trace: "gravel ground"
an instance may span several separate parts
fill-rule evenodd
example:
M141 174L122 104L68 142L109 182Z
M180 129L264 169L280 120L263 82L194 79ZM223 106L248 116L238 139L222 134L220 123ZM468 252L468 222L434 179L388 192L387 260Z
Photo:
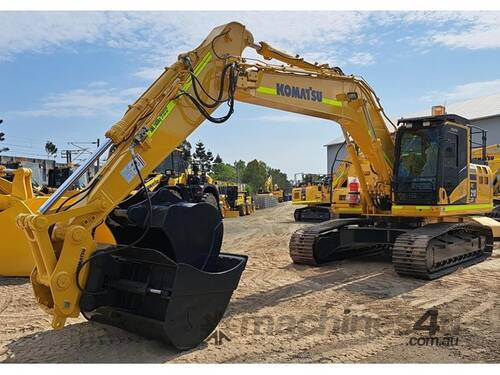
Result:
M51 331L49 316L39 309L33 297L29 282L21 278L0 278L0 362L168 362L195 363L248 362L404 362L498 362L500 358L500 249L485 262L430 282L398 277L389 260L372 258L344 261L316 268L293 265L288 255L288 242L291 234L302 225L293 221L293 207L288 202L245 217L225 220L225 235L223 251L249 255L249 261L239 286L217 331L211 338L192 351L178 352L155 341L149 340L116 328L73 318L62 331ZM414 330L414 323L429 310L437 311L439 329L431 340L427 331ZM429 325L429 318L422 325Z

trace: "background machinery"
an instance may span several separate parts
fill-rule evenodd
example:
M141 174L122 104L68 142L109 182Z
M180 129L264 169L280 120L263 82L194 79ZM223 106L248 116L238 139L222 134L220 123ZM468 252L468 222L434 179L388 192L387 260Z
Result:
M205 202L219 209L219 193L214 180L206 173L197 171L196 169L188 168L179 174L172 173L165 176L167 180L166 183L173 191L177 192L184 201L197 203L201 202Z
M492 144L494 145L489 145L484 149L481 147L473 149L472 153L472 157L476 159L485 159L492 172L494 176L493 185L493 194L495 206L500 205L500 144ZM485 155L482 153L485 152Z
M304 181L297 187L293 189L292 196L292 203L297 205L302 204L306 204L307 206L295 210L294 217L296 221L326 221L335 218L357 217L363 213L360 185L352 164L349 160L343 160L338 164L337 169L333 171L335 163L332 164L332 171L330 176L306 175ZM374 177L369 164L366 159L360 156L359 160L365 179L371 181Z
M42 192L46 188L40 189L34 189L32 181L32 171L28 168L21 168L11 169L0 166L0 224L2 228L3 241L0 247L0 276L7 276L26 277L30 275L35 265L29 242L25 235L16 224L16 217L21 213L28 213L37 210L50 196ZM104 243L108 243L113 242L113 238L106 229L104 225L96 227L95 235L99 242ZM68 189L66 196L71 197L76 191L69 191Z
M156 167L156 172L163 176L155 187L155 190L161 187L168 187L171 191L179 196L182 200L195 203L206 202L219 209L219 193L214 180L206 172L202 171L195 165L191 165L183 159L179 149L175 149L161 164L160 167Z
M228 184L219 182L217 185L220 197L220 204L222 212L224 218L244 216L252 214L255 210L252 196L246 191L239 188L239 185Z
M17 223L28 239L36 265L30 279L38 302L53 318L53 328L62 328L67 318L83 314L89 319L111 324L168 342L179 348L194 347L206 338L219 322L246 264L246 257L220 252L223 231L220 213L211 204L186 202L164 187L150 195L144 185L142 194L128 195L171 152L205 120L221 124L233 114L235 100L336 121L342 128L347 144L347 150L359 180L364 217L334 220L298 230L290 240L291 257L296 263L318 264L385 246L391 246L396 272L405 275L433 278L452 271L458 267L480 261L490 255L494 236L500 224L483 215L492 209L491 172L488 166L472 163L470 155L471 128L465 119L451 115L402 120L394 142L387 127L378 98L364 80L343 73L340 69L313 63L275 49L264 42L255 43L251 34L238 22L216 27L197 48L183 55L156 80L106 133L107 139L87 162L81 165L39 209L18 216ZM111 146L116 149L90 183L70 205L63 198L66 189L84 173L86 168ZM94 231L103 221L107 223L118 245L98 244ZM245 47L251 47L265 59L280 60L280 66L243 59L241 55ZM366 157L376 176L373 184L364 178L356 148ZM211 113L222 104L228 104L228 113L214 118ZM412 165L411 158L417 156L419 161Z
M31 175L31 170L26 168L8 169L0 166L0 222L3 240L0 249L0 276L28 276L31 272L34 266L34 262L28 240L24 234L15 224L17 215L21 213L29 213L36 210L46 201L47 197L40 195L36 196L32 186Z
M294 211L294 217L296 221L321 221L330 220L332 216L330 210L331 205L330 192L332 183L331 181L331 177L326 175L302 174L300 181L296 183L292 190L292 204L297 205L308 205L305 207L299 208Z
M283 190L279 188L278 184L273 184L273 180L270 174L266 179L264 183L263 187L259 188L257 193L254 197L255 201L255 205L257 209L261 209L270 208L275 206L285 200L285 195Z

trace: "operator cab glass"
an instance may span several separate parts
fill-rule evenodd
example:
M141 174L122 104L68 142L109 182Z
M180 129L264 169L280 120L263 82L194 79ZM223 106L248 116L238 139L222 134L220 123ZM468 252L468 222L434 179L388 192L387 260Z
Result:
M448 197L453 191L467 176L467 153L469 146L467 128L469 121L462 117L454 115L402 119L398 121L399 127L396 134L395 175L393 187L395 204L428 205L438 205L440 188L445 190Z
M412 182L415 189L426 188L435 183L437 175L438 163L438 129L434 128L429 129L419 129L412 131L405 131L401 138L401 146L400 161L398 171L398 176Z

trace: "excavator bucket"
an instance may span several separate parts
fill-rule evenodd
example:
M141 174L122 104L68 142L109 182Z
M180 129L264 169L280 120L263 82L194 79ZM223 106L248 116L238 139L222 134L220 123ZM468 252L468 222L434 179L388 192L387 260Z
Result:
M248 258L244 256L220 253L223 228L220 212L208 203L187 203L181 200L164 187L151 195L152 207L144 198L144 192L122 203L108 219L107 223L120 245L102 247L91 260L89 276L80 301L80 310L92 320L114 325L147 337L158 339L181 350L191 348L202 342L214 329L222 318L232 295L238 284ZM147 227L148 233L138 244L136 239ZM148 219L151 209L152 219Z
M224 314L233 292L236 288L246 263L246 257L227 254L220 254L216 262L209 269L204 271L187 264L177 263L161 255L138 248L128 248L109 255L98 257L93 261L85 292L82 297L80 307L82 312L90 312L91 320L109 324L152 338L160 340L181 350L195 347L205 339L215 328Z

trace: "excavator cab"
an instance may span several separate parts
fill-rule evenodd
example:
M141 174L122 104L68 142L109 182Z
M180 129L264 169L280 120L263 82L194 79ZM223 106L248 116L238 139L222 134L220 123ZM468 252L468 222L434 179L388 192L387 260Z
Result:
M394 203L398 205L420 205L463 204L476 199L476 189L471 188L467 195L467 180L469 176L469 150L472 146L473 135L480 135L480 140L485 143L481 146L486 147L484 130L470 126L468 119L455 115L442 115L403 119L398 120L399 127L396 135L395 150L395 176L393 185ZM475 160L475 162L485 164L480 160Z

